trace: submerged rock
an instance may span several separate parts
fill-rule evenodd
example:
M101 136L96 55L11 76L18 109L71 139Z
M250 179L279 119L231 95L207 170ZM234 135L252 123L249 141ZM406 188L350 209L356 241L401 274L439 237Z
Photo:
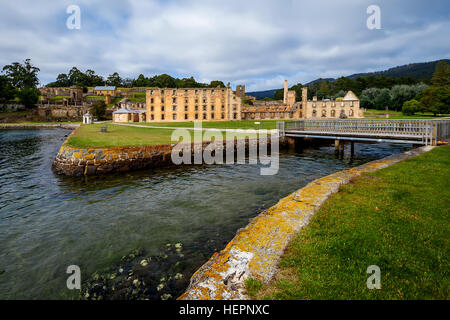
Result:
M82 284L82 288L80 298L90 300L126 300L130 299L135 300L169 300L180 295L186 288L189 283L188 278L181 273L186 272L186 266L191 265L184 260L180 259L182 245L178 243L175 245L164 245L159 254L154 256L145 256L144 250L134 250L127 255L122 257L119 263L115 267L114 265L101 272L100 271L94 272L90 278ZM190 271L193 272L197 266L192 266Z

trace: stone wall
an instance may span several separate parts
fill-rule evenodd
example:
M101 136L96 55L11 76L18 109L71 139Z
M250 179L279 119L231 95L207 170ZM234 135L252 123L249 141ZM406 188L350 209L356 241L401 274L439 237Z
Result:
M173 165L171 157L171 153L174 145L160 145L129 147L97 148L79 148L68 145L67 140L61 147L53 163L53 168L56 173L69 176L97 175L115 172L122 172ZM247 151L250 146L258 143L257 139L250 140L246 139L245 147ZM211 142L202 142L202 150L209 146ZM191 145L192 157L194 156L194 151L199 149ZM223 141L222 146L225 154L227 141ZM235 140L233 145L236 152L237 144ZM268 137L267 144L270 145L270 137Z
M46 119L50 120L57 119L64 120L81 121L84 114L90 109L90 105L76 106L52 105L48 106L44 105L38 106L38 113L40 117Z
M280 200L277 204L266 210L256 217L244 228L239 230L236 235L221 252L216 252L191 278L190 284L185 293L180 296L178 300L243 300L248 299L245 283L248 278L252 278L267 284L272 278L277 270L279 260L289 242L300 229L307 225L313 215L330 195L339 191L340 186L348 183L354 178L366 173L387 167L404 160L421 154L435 148L428 146L367 163L358 167L347 169L313 181L301 189Z

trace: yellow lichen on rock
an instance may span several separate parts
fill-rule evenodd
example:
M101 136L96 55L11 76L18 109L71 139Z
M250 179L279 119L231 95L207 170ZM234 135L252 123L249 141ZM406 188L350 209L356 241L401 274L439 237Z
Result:
M371 162L358 167L344 170L316 180L308 184L303 188L280 200L277 204L263 212L251 221L248 226L240 230L236 235L220 253L216 253L192 276L190 285L184 294L178 298L185 300L230 299L247 299L245 291L245 280L251 277L267 283L275 273L279 259L290 240L300 229L308 223L310 218L325 200L333 193L338 192L340 186L347 183L353 178L372 171L389 166L403 160L431 150L428 146L418 149Z

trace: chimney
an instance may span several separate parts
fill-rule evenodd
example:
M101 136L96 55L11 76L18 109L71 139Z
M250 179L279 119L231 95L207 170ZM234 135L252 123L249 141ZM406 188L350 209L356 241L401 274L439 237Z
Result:
M284 94L283 103L286 104L287 104L287 98L288 86L288 82L286 79L284 82Z

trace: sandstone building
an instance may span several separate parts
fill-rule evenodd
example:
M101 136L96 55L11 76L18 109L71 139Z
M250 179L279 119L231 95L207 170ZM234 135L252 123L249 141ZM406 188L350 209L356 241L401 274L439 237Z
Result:
M296 103L296 92L293 90L288 90L288 84L285 80L284 89L284 97L283 101L253 101L251 105L246 105L242 106L242 114L241 118L245 120L288 120L311 119L325 119L348 118L363 118L363 112L360 108L360 102L358 98L352 91L348 91L346 95L342 99L336 100L328 99L318 100L316 96L311 100L307 100L307 87L302 88L302 100Z
M362 118L363 114L358 97L351 90L342 98L337 100L327 99L318 100L315 96L312 100L307 100L307 87L303 88L301 101L296 101L296 91L288 89L287 79L284 84L283 101L267 101L255 100L245 94L245 85L236 85L236 91L232 90L229 84L224 88L147 88L145 107L136 103L122 102L120 110L113 112L113 121L118 122L169 122L198 121L263 120L335 119L340 118ZM243 104L244 100L250 104Z
M241 86L238 92L233 92L229 84L226 88L177 88L149 88L146 92L147 122L158 121L193 121L197 120L210 121L241 120L241 105L242 103L240 95L245 93L245 87Z

